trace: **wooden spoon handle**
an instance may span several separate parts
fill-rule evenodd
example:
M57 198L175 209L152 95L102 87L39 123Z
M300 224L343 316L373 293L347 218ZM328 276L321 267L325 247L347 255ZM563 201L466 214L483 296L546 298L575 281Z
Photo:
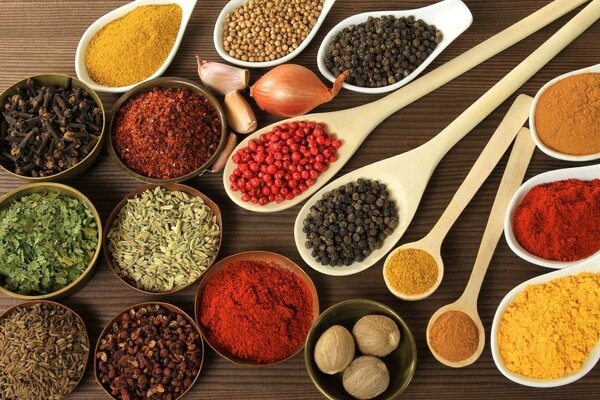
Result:
M505 215L511 198L521 184L535 147L529 128L522 128L518 135L512 150L495 199L490 214L470 279L462 296L461 300L471 304L476 308L477 300L481 285L494 252L503 230Z
M579 6L587 2L587 0L554 0L546 6L479 44L425 75L379 100L371 103L344 111L344 117L351 122L350 127L355 127L357 123L368 126L365 133L365 137L378 125L389 116L408 105L440 87L501 52L524 39Z
M441 245L449 230L498 163L527 119L533 98L526 95L519 95L483 150L437 223L425 238Z

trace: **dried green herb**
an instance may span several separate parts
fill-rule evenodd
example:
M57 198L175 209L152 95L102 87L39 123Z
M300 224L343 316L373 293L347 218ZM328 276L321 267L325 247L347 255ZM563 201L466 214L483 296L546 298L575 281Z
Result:
M39 400L59 400L73 390L84 373L90 347L85 327L78 317L68 309L52 304L38 303L33 305L18 307L0 322L0 399Z
M76 280L88 266L94 255L98 241L98 230L93 214L86 204L77 199L52 192L36 193L22 197L0 213L0 285L13 292L26 295L50 293L61 289Z

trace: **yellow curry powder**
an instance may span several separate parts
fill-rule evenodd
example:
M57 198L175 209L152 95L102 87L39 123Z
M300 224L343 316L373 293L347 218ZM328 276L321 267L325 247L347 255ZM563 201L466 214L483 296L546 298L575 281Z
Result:
M408 295L418 295L426 292L435 284L438 278L438 267L436 261L428 252L418 249L406 249L395 252L386 265L385 271L385 275L388 282L396 291Z
M167 58L175 42L182 20L182 8L175 4L141 6L122 17L108 24L97 33L90 42L85 52L85 63L90 78L99 84L113 87L131 85L146 79L158 70Z
M600 337L600 273L582 273L577 275L564 277L542 284L528 286L504 312L499 326L498 341L500 354L507 368L514 372L531 378L548 379L559 378L579 370Z

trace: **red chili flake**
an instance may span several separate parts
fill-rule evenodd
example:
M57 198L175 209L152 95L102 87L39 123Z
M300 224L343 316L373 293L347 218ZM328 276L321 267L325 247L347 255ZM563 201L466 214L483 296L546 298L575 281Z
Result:
M232 161L238 165L229 178L230 186L233 191L240 191L242 201L249 201L255 204L265 205L274 201L278 203L292 199L312 186L320 174L327 169L329 164L337 160L336 150L341 147L342 142L333 135L327 133L324 125L312 122L302 121L282 124L275 127L268 133L260 135L259 140L251 140L245 148L238 150L232 157Z
M179 177L198 169L207 162L217 149L221 134L221 124L217 111L204 96L185 89L160 88L156 87L129 100L118 112L112 138L116 153L126 166L138 174L157 179L166 179Z

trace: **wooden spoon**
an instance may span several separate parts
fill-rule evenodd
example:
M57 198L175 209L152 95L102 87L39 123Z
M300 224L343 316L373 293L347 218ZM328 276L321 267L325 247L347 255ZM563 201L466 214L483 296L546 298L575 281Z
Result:
M257 140L260 135L269 132L274 126L287 122L306 120L324 123L330 132L341 138L344 144L338 151L338 160L330 165L317 179L314 185L293 199L284 201L279 204L272 202L264 206L242 201L240 192L231 191L229 178L236 166L230 157L223 171L223 184L228 195L239 207L258 212L275 212L284 210L306 200L328 181L341 169L371 132L387 117L409 104L445 84L526 37L585 2L585 0L555 0L550 4L429 73L379 100L368 104L350 109L327 113L317 113L287 119L270 125L246 137L236 148L233 153L247 146L250 140ZM437 140L441 142L448 140L454 142L459 140L532 76L552 58L600 17L600 3L595 0L582 11L501 81L484 101L478 102L478 112L472 113L460 123L465 127L460 134Z
M441 245L450 229L468 204L500 160L527 119L533 98L525 95L519 95L475 163L437 223L425 237L418 241L404 244L389 254L384 264L383 273L387 287L395 296L407 300L419 300L427 297L434 292L442 281L444 270L443 260L441 256ZM409 249L419 249L425 251L435 259L438 269L438 277L434 285L425 292L417 295L410 295L399 291L387 280L386 271L390 265L390 259L394 257L396 253Z
M523 179L535 147L529 129L523 127L518 135L511 153L496 196L475 262L473 270L467 285L462 295L454 302L442 307L433 314L427 326L427 343L432 353L437 360L448 366L457 368L469 365L476 361L482 353L485 341L485 331L477 310L477 300L482 283L495 249L503 230L504 217L510 200L513 194L518 188ZM450 311L457 311L465 313L473 320L478 330L479 342L476 351L467 359L459 361L451 361L444 358L432 348L430 334L432 327L437 319L443 314Z

